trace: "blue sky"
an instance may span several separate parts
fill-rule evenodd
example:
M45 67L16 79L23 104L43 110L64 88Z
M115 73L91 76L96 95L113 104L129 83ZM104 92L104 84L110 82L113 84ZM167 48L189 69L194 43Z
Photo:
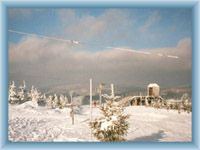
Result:
M175 46L182 38L191 38L192 32L192 13L191 9L182 8L178 9L174 8L167 9L144 9L140 8L130 9L126 8L118 9L110 9L96 8L91 9L87 8L65 9L32 9L34 8L26 9L9 9L8 24L8 28L11 29L25 32L65 38L65 39L78 40L91 44L98 43L90 50L100 50L99 45L104 46L120 46L138 49L152 48L171 47ZM9 42L17 42L23 37L13 33L9 33Z

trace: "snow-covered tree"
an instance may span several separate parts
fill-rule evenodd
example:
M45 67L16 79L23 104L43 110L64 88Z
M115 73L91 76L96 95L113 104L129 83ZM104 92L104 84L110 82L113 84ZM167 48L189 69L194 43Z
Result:
M9 103L13 104L18 102L19 100L16 90L15 82L13 80L9 86L9 92L8 97Z
M46 100L46 94L43 94L42 98L45 102Z
M29 94L29 96L31 99L31 100L35 106L36 108L38 105L38 101L40 100L41 96L40 97L41 93L35 88L34 87L33 85Z
M105 105L100 107L101 112L102 110L103 116L103 117L93 120L95 121L90 122L90 126L92 129L93 134L98 140L103 141L123 141L125 140L124 136L127 134L128 126L128 121L127 121L129 116L123 112L124 108L123 107L118 105L118 103L113 100L107 100Z
M23 85L20 85L19 88L18 96L19 98L19 103L21 103L25 102L26 98L26 92L25 87L26 89L26 85L25 81L23 81Z
M46 106L49 108L53 108L52 107L53 96L51 96L51 95L47 98L46 102Z
M65 97L62 95L60 95L59 100L59 105L58 103L60 109L61 108L62 108L66 106L66 104Z
M38 103L40 106L45 106L46 104L46 94L44 94L39 98Z
M54 97L52 101L52 108L56 108L58 105L58 98L56 94L54 94Z
M182 101L184 102L188 102L190 99L188 94L186 93L184 93L181 98Z
M67 97L65 95L64 97L66 104L69 104L69 101Z
M183 94L181 98L183 107L184 110L188 112L188 113L192 111L192 103L190 98L188 94L186 93L184 94Z

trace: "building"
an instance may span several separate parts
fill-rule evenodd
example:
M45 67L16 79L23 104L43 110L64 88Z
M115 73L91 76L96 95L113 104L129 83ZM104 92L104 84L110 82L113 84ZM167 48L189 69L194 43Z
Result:
M150 83L147 87L147 96L151 96L158 97L160 96L160 88L158 84L154 83Z

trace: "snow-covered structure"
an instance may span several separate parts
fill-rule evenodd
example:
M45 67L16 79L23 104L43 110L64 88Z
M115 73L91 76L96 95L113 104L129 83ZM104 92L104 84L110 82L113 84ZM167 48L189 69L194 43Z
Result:
M160 95L160 86L158 84L154 83L150 83L147 87L147 95L145 96L141 95L133 96L124 97L121 101L120 103L123 105L130 105L128 104L133 105L152 105L156 103L160 104L164 102L164 100Z
M158 97L160 96L160 86L158 84L154 83L150 83L147 87L147 96L151 96Z

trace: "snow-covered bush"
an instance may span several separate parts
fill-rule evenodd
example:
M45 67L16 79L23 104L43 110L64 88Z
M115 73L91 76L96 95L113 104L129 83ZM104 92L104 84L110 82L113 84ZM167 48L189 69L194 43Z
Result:
M98 140L103 141L109 142L116 141L124 141L125 139L124 137L127 133L128 127L128 121L127 121L129 116L126 114L124 114L123 110L124 108L118 105L119 104L113 101L114 100L109 100L108 102L107 100L105 105L100 107L101 112L102 110L103 116L103 117L93 120L95 121L90 122L90 126L92 129L93 134Z

